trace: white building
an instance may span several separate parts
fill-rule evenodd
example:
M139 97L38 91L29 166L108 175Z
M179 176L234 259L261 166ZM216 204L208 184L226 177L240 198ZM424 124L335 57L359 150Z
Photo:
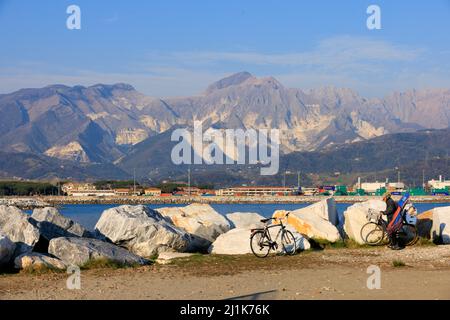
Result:
M361 183L361 188L364 190L369 193L375 193L378 189L387 187L385 182L363 182L365 183Z
M402 182L391 182L393 183L388 183L388 189L392 191L404 191L405 189L405 184Z
M435 180L433 179L429 181L428 180L428 184L431 188L436 189L443 189L447 187L450 187L450 180L443 180L441 175L440 177L439 175L439 180Z
M76 197L103 197L114 196L115 194L113 190L84 190L82 191L73 191L71 192L71 196Z

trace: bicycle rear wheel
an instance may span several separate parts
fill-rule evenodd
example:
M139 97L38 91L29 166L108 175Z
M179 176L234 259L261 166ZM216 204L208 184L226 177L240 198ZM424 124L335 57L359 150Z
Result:
M374 246L376 245L380 245L383 241L385 237L385 232L384 228L380 225L376 223L372 222L367 222L361 229L360 234L362 239L366 244Z
M398 233L398 238L400 242L406 246L411 246L415 244L418 240L419 239L416 226L409 224L404 224Z
M289 230L285 230L282 234L281 239L281 243L283 247L284 252L288 255L293 255L295 254L297 250L296 241L294 235Z
M253 233L250 239L250 246L253 253L256 257L260 258L264 258L268 256L270 252L271 248L269 240L266 235L264 231L260 230L262 231L257 231Z

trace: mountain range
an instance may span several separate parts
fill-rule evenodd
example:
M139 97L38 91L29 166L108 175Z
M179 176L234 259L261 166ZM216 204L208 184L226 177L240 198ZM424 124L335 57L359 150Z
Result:
M11 176L36 179L53 177L82 179L89 176L92 168L103 177L118 178L136 171L140 178L160 179L179 175L187 168L174 166L170 161L170 133L174 128L192 125L194 120L201 120L205 129L212 127L220 129L280 129L282 165L292 167L296 165L315 171L327 168L314 168L315 159L327 155L327 167L337 171L360 170L381 170L392 165L392 161L381 161L386 166L378 166L379 158L372 165L353 168L352 162L353 152L360 152L362 156L371 154L366 148L379 149L384 138L397 145L399 139L418 139L417 148L425 132L432 132L431 136L448 134L447 130L423 131L427 129L444 129L450 127L450 89L427 89L393 93L383 98L364 98L351 89L330 87L306 90L285 87L273 77L258 78L247 72L240 72L213 83L200 95L190 97L162 98L148 97L127 84L76 86L53 85L36 89L22 89L12 93L0 95L0 149L4 158L0 163L0 176L7 177ZM213 166L206 169L221 175L243 169L238 166L228 168L223 172ZM232 180L222 177L222 181L241 182L234 172ZM14 155L17 163L7 164L8 155ZM335 159L339 153L347 160L346 164ZM55 166L75 169L71 170L54 170ZM419 160L415 156L401 161ZM39 170L31 169L40 162Z

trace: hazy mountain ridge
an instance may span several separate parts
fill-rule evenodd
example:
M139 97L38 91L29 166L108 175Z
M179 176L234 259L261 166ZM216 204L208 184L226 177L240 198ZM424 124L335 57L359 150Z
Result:
M72 180L81 181L107 179L129 179L130 175L112 164L95 164L74 162L74 161L61 160L43 155L28 153L0 152L0 178L16 178L38 180Z
M219 128L268 129L276 128L280 130L281 150L286 154L308 151L334 150L333 147L370 139L392 133L410 132L426 128L442 129L450 126L450 89L411 90L403 93L393 93L383 98L368 99L347 88L326 87L304 91L299 89L285 87L273 77L257 78L247 72L241 72L222 79L210 85L201 95L189 97L160 99L143 95L127 84L103 85L99 84L88 87L55 85L37 89L24 89L8 94L0 95L0 148L5 152L21 152L46 156L83 163L119 163L129 158L129 150L135 150L130 146L140 144L149 139L154 142L162 134L175 126L191 126L194 120L202 120L204 130L211 126ZM153 161L154 166L164 166Z
M418 132L389 134L368 140L342 145L336 145L319 151L301 152L295 152L281 156L279 173L274 176L261 176L259 166L251 165L191 165L192 175L197 183L207 183L212 181L219 186L247 183L278 185L282 183L283 173L287 170L294 173L301 172L303 180L308 178L307 174L324 174L329 177L333 177L337 171L343 175L357 173L366 176L371 174L376 177L378 172L378 180L385 175L397 178L397 167L403 172L409 172L403 176L409 182L422 180L422 169L426 170L428 175L432 174L450 174L449 160L450 140L450 129L437 129L435 130L423 130ZM151 181L159 181L163 179L186 180L188 165L175 165L171 162L170 153L176 142L169 141L172 129L158 136L150 138L132 147L128 154L115 164L131 174L135 167L137 176L143 179L151 179Z

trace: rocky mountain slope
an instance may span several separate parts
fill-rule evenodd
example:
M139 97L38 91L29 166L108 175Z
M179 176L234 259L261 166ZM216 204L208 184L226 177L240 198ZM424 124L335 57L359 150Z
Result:
M122 146L135 144L168 129L177 124L191 124L194 119L204 121L205 126L219 124L224 128L276 128L281 130L282 150L286 153L297 151L311 151L337 143L345 143L368 139L388 133L411 131L423 128L443 128L450 125L450 90L437 89L393 94L383 99L365 99L352 90L329 87L307 91L286 88L274 78L257 78L246 72L242 72L223 79L210 85L202 95L192 97L161 99L146 97L127 84L83 86L71 87L56 85L38 89L24 89L10 94L0 95L0 146L3 150L46 154L53 157L88 162L102 162L114 160L124 155Z
M143 148L134 146L160 145L159 139L178 126L192 126L194 120L203 120L203 128L280 129L281 151L288 158L302 152L320 152L336 148L353 148L354 143L365 141L388 134L417 131L425 128L442 129L450 126L450 89L413 90L402 93L395 93L379 99L366 99L350 89L329 87L307 90L286 88L273 77L258 78L247 72L241 72L222 79L212 84L199 96L161 99L145 96L126 84L104 85L100 84L89 87L54 85L38 89L23 89L13 93L0 95L0 149L4 152L57 160L66 161L80 165L117 163L123 168L131 167L137 160L130 160ZM151 160L152 170L161 171L165 167L172 167L163 151L167 145L162 145L159 149L152 148ZM143 166L141 171L147 170L148 166Z
M366 176L397 178L397 167L404 173L403 179L410 183L422 181L422 170L426 170L428 177L436 177L440 174L450 174L449 160L450 140L450 129L438 129L434 130L423 130L418 132L389 134L371 139L350 144L336 145L322 150L294 152L280 155L280 165L279 173L274 176L260 176L260 165L191 165L192 178L198 183L214 183L221 186L243 184L282 185L284 171L289 171L295 175L298 171L302 173L302 181L308 181L308 174L323 174L332 178L337 171L342 175L357 173ZM187 180L188 165L174 165L171 160L170 155L172 149L176 142L169 141L172 129L158 136L150 138L132 147L128 155L119 160L116 165L125 171L132 173L135 167L138 177L158 181L162 179L181 180Z

